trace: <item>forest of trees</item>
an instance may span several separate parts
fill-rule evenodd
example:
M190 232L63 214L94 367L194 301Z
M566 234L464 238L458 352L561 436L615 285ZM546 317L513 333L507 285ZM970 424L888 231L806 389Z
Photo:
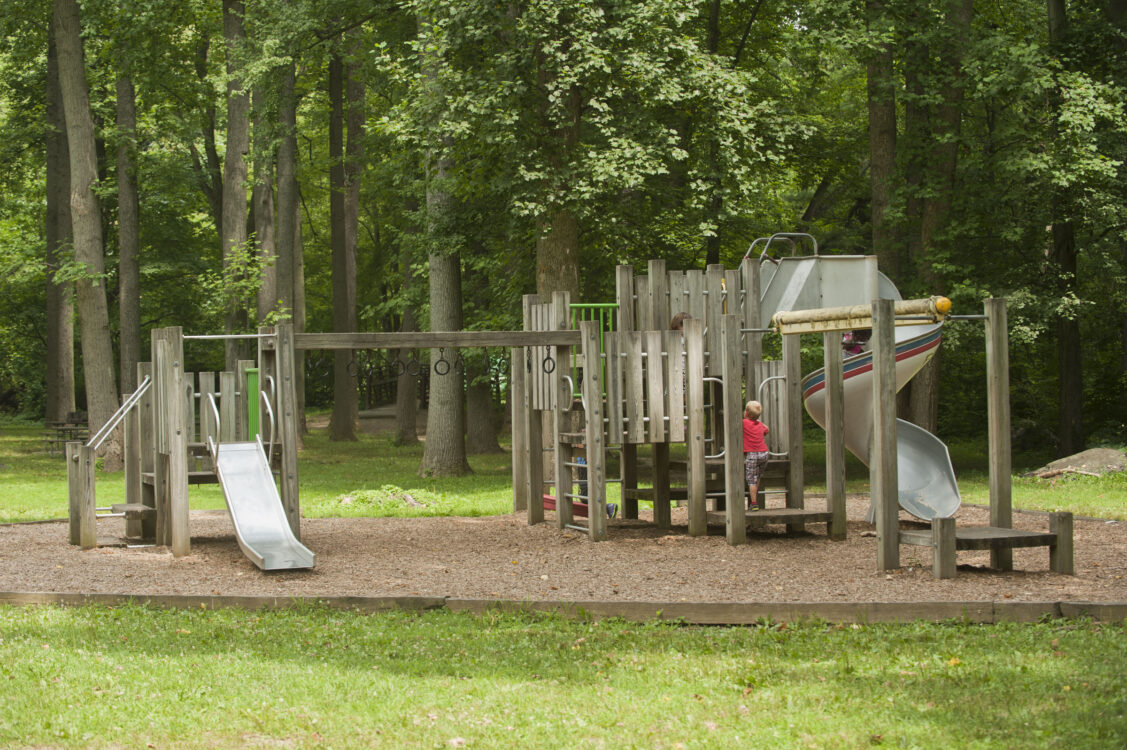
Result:
M1123 443L1127 419L1127 0L864 0L404 0L393 4L341 0L6 0L0 31L0 409L51 421L81 406L95 427L109 417L134 383L153 326L182 325L191 333L244 332L287 318L301 331L519 329L522 294L566 290L576 302L612 301L614 265L664 257L672 269L737 264L753 239L779 231L810 231L825 253L871 253L906 296L945 294L960 312L980 312L983 298L1009 300L1014 429L1018 447L1047 447L1063 455L1100 443ZM498 365L480 352L466 352L455 376L430 379L428 439L423 472L465 472L467 451L489 449L496 405L487 378ZM947 437L974 437L985 431L982 329L950 325L942 356L902 400L904 412ZM359 403L354 354L305 360L309 402L332 407L331 436L350 440ZM221 369L242 355L234 343L192 346L186 370ZM400 377L401 441L414 441L414 378Z

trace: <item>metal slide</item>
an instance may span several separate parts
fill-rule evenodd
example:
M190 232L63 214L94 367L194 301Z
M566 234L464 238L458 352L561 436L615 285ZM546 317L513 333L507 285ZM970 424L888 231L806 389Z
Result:
M235 529L237 540L245 555L261 569L266 571L275 570L313 568L316 555L293 536L261 440L255 442L221 443L215 448L215 467Z
M875 266L869 267L860 259L851 260L843 255L801 258L784 258L768 282L762 296L764 321L779 310L869 303ZM907 421L897 419L898 491L900 507L924 520L953 516L962 502L947 447L938 437ZM845 446L864 463L869 465L869 445L872 428L872 351L863 351L844 360ZM917 374L936 352L941 340L941 323L895 327L897 391ZM820 369L804 377L802 385L803 399L808 413L819 426L825 427L825 372ZM882 274L876 271L877 296L897 300L902 298L893 284ZM812 262L821 268L819 273L810 268ZM869 515L871 521L875 509L870 505ZM820 300L822 304L810 305L814 300Z

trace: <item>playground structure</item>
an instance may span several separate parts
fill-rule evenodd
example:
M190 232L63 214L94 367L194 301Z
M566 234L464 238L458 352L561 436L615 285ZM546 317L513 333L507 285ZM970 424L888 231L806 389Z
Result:
M637 499L652 501L655 526L669 528L671 500L687 499L689 535L722 527L730 545L746 542L748 527L785 523L788 532L802 531L807 523L825 523L831 540L845 536L844 450L848 449L870 467L871 502L868 521L877 525L879 570L898 568L900 544L931 546L936 577L954 576L956 549L989 549L993 567L1012 570L1012 548L1049 546L1051 570L1072 573L1071 514L1052 513L1048 533L1012 529L1007 327L1004 300L987 300L984 315L949 316L950 302L943 297L904 301L870 256L819 256L815 245L812 256L744 258L737 270L710 265L705 271L668 271L663 261L650 261L646 276L634 276L630 266L617 268L616 316L612 325L578 321L579 345L540 346L513 353L514 501L532 524L544 521L544 508L556 510L558 527L586 531L594 541L607 538L606 485L620 482L624 516L637 519ZM946 446L932 434L895 416L895 395L936 353L945 318L986 322L991 526L956 529L952 518L961 501ZM762 490L757 511L745 511L741 419L744 396L764 401L773 469L784 476L785 507L766 509ZM801 408L826 430L827 486L825 509L805 507ZM530 295L524 301L525 329L545 333L572 329L567 295L555 294L549 302ZM802 379L799 340L802 334L823 335L824 367ZM685 443L687 488L670 485L670 444ZM871 349L847 358L842 355L842 332L871 329ZM637 447L646 443L652 448L652 488L639 488ZM762 361L762 336L772 331L782 335L782 362ZM545 460L540 445L547 444L554 475L551 494L543 493ZM900 507L931 526L900 529ZM682 333L667 330L672 315L690 313ZM620 455L618 476L608 477L607 453ZM587 493L573 492L578 480Z
M825 523L830 539L845 538L844 450L850 449L871 467L871 516L878 533L878 569L899 568L899 543L933 546L936 577L954 576L956 549L990 549L993 567L1011 569L1013 547L1048 546L1053 571L1072 572L1071 514L1053 514L1048 534L1011 529L1007 337L1004 301L988 300L983 318L986 322L989 391L991 527L955 529L952 518L960 501L946 448L936 437L895 418L895 392L933 356L950 304L941 298L902 301L870 256L811 256L745 258L736 270L711 265L704 271L667 271L664 261L650 261L647 275L635 275L628 265L617 268L614 323L575 319L566 293L547 301L525 296L523 331L295 334L289 322L258 331L258 360L241 362L236 372L196 377L182 371L184 341L228 336L185 336L177 326L152 331L152 362L139 366L141 385L90 442L67 444L72 544L97 546L93 481L94 452L119 423L125 423L126 502L108 509L126 518L127 534L169 546L177 557L189 554L188 483L214 481L222 485L239 543L248 557L264 570L313 567L315 555L300 543L295 362L297 350L511 348L514 510L525 510L530 525L544 521L544 507L555 507L558 527L582 529L595 541L607 539L606 485L620 482L624 517L638 518L638 500L652 501L654 524L669 528L673 500L688 501L688 533L695 537L722 526L729 544L746 543L748 527L785 523L788 532L801 532L807 523ZM781 478L785 507L767 508L762 489L758 511L745 511L741 415L745 392L765 402L772 459L768 474ZM804 404L828 435L826 508L805 508L801 410ZM800 335L822 334L826 366L801 378ZM842 357L841 332L868 328L873 330L871 350L847 359ZM670 445L685 443L687 487L672 487ZM266 444L257 434L245 394L253 394L271 423ZM763 362L761 337L770 332L782 333L782 361ZM652 450L651 488L640 487L638 449L643 444ZM931 529L900 529L899 506L931 524ZM553 465L552 494L545 495L545 444ZM668 330L670 318L680 311L690 315L681 332ZM608 477L607 453L619 454L619 476Z

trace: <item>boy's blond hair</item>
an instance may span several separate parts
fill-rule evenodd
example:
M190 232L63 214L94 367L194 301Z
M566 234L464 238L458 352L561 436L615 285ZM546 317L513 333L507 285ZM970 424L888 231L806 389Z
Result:
M762 405L759 401L753 400L747 402L744 409L744 417L751 419L758 419L762 414L763 409Z

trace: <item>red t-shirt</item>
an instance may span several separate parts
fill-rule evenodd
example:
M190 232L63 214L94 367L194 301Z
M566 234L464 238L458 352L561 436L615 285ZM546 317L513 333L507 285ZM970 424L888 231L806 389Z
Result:
M769 428L760 421L743 418L743 449L745 453L758 452L765 452L769 450L765 440L766 435L769 433Z

